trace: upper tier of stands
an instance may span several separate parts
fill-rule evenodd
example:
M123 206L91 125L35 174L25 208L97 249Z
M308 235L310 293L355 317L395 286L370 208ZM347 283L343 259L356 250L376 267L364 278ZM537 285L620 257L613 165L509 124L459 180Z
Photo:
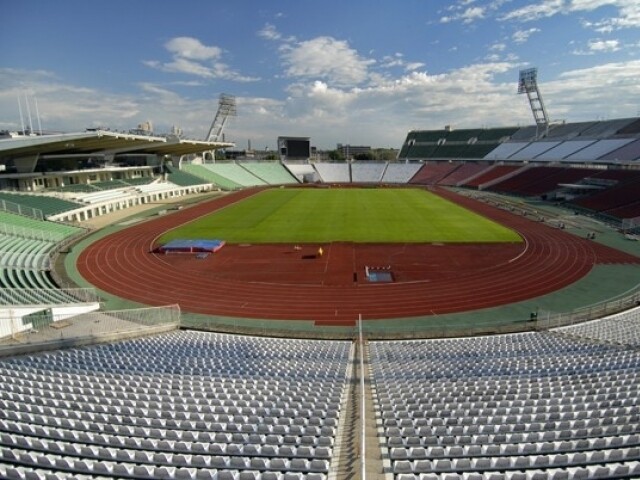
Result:
M634 161L640 158L640 151L636 149L622 150L623 145L638 139L640 120L631 118L606 121L570 123L551 125L548 133L541 138L536 139L537 132L535 126L519 128L473 129L421 131L409 131L399 154L399 158L416 160L443 159L481 159L502 161L507 160L528 160L580 162L585 161Z
M453 130L449 129L432 131L413 131L409 132L399 154L400 159L440 159L444 158L479 159L484 157L502 142L511 137L518 129L517 127L485 129L467 129Z
M598 140L593 139L583 140L555 141L547 140L527 143L523 142L513 142L503 143L494 150L488 153L484 158L488 160L533 160L538 161L589 162L616 163L622 161L634 161L640 158L640 145L628 148L623 148L628 144L635 143L634 138L618 138Z
M22 194L0 191L0 201L3 200L35 209L41 211L45 217L53 215L78 208L80 204L55 197L39 195Z

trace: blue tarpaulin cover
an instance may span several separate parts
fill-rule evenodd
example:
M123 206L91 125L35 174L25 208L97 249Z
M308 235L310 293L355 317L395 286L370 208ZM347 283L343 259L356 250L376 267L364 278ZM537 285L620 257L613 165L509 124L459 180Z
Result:
M158 250L161 253L188 253L211 252L215 252L224 246L225 242L221 240L193 239L178 239L170 241L166 244L159 247Z

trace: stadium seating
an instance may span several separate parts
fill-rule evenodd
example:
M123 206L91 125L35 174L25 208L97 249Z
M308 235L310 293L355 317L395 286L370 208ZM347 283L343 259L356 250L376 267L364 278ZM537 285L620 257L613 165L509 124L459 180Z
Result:
M495 182L499 181L500 178L513 174L522 168L526 168L519 165L496 165L476 177L463 184L464 186L474 188L480 187L484 185L490 185Z
M267 162L241 162L240 165L255 176L268 184L277 185L294 184L298 182L294 176L290 174L288 170L279 162L271 161Z
M351 342L342 342L261 338L184 331L106 345L0 360L0 476L21 475L17 471L99 476L147 478L276 479L325 480L328 474L344 394L351 351Z
M182 170L189 174L198 177L199 177L208 182L212 183L225 190L235 190L243 187L242 185L223 176L211 170L204 165L188 164L182 166Z
M595 126L597 122L577 122L575 123L565 123L557 125L552 125L546 135L547 138L570 139L582 135L582 134Z
M611 162L630 161L636 161L640 160L640 140L635 140L637 141L630 142L626 144L622 147L614 150L600 157L601 161Z
M33 232L32 238L49 238L58 241L70 236L78 234L84 231L82 228L72 226L48 221L38 220L31 218L6 212L0 211L0 223L5 233L13 231L11 227L15 227L17 232L23 232L23 235L29 236L29 232Z
M463 164L456 162L427 162L423 166L412 178L409 183L413 184L432 185L439 183L439 181L460 167Z
M114 179L112 180L107 180L103 181L95 182L90 185L101 190L109 190L121 188L125 188L130 185L119 179Z
M208 183L207 180L200 177L178 169L172 167L168 167L167 180L172 183L179 186L193 186Z
M73 295L73 291L54 288L0 288L0 306L49 305L72 304L82 302L83 300Z
M571 168L543 166L540 167L527 169L505 181L497 183L491 186L488 190L499 192L531 196L542 195L558 189L560 183L572 183L577 182L585 178L598 173L597 170L582 168Z
M482 172L491 168L491 164L484 163L466 162L443 177L438 183L441 185L455 186L469 180L478 175Z
M592 126L582 131L580 135L585 138L606 138L621 134L633 134L634 119L617 119L597 122Z
M75 209L80 206L79 204L69 201L50 196L12 193L2 191L0 194L0 200L4 200L36 209L42 211L44 216L52 215Z
M609 478L640 475L640 450L638 390L640 377L640 355L639 351L577 339L558 333L525 333L499 336L434 340L371 342L370 351L377 415L381 424L381 435L396 479L441 478L496 478L548 479Z
M401 184L408 183L411 178L415 175L422 165L418 163L389 163L386 168L382 180L383 183L397 183Z
M636 308L624 312L608 316L604 318L590 321L571 326L555 328L554 331L573 336L601 342L608 342L619 345L636 347L640 346L640 308Z
M212 172L233 182L244 187L263 185L268 183L252 174L249 170L245 169L240 165L233 162L228 162L222 163L219 162L202 165Z
M350 165L347 163L332 163L318 162L313 165L316 171L324 183L347 183L351 182L351 178Z
M367 162L351 162L351 180L355 183L380 183L387 165L386 163L376 162Z
M633 138L624 138L622 139L608 139L600 140L577 152L566 157L566 161L596 161L603 157L605 157L633 141Z
M615 211L627 206L636 204L638 201L638 193L640 190L640 172L636 171L619 172L622 178L618 183L605 189L582 198L579 198L571 202L574 205L598 212ZM618 212L618 218L629 218L639 216L634 214L638 209L633 207L633 211L625 214L630 216L620 217ZM604 172L596 176L596 178L607 178Z
M595 140L575 140L563 142L541 154L536 157L537 161L545 160L552 161L558 161L563 159L589 146L595 142Z
M127 186L125 187L101 190L85 193L72 193L73 197L79 204L97 204L122 199L129 197L135 197L137 193L135 187L131 186Z
M509 159L513 155L519 151L525 148L530 143L524 142L509 142L501 144L491 151L485 155L484 159L491 160L500 161Z
M5 291L5 296L9 295L14 289L36 290L41 289L49 290L58 288L49 275L51 269L50 256L60 241L85 231L79 228L31 218L4 212L0 212L0 268L0 290ZM19 297L14 299L5 298L0 303L17 304L25 299ZM42 298L31 296L31 300L41 303ZM49 294L45 294L43 298L49 298Z
M620 121L626 121L626 124L620 126L616 133L618 135L635 135L640 134L640 119L636 118L634 119L623 119ZM615 120L611 122L616 122Z
M124 184L128 185L135 186L147 185L154 182L155 178L152 176L144 176L146 177L130 178L121 180Z
M413 131L409 132L399 154L399 158L406 159L420 160L435 159L439 160L450 159L480 159L484 158L512 136L519 129L511 127L506 128L484 129L470 129L427 131Z
M415 160L427 159L433 157L438 148L437 144L429 144L425 145L415 144L408 147L406 154L399 158L405 158Z
M531 160L536 158L540 155L558 146L561 143L558 141L541 141L537 142L531 142L530 144L514 153L508 158L511 160Z

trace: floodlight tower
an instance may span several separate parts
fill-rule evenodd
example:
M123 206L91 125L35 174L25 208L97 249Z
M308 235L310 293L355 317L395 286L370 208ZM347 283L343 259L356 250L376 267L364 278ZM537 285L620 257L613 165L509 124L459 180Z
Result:
M537 68L523 69L519 73L518 95L526 92L530 105L536 124L536 139L548 133L549 125L549 119L537 83Z
M224 138L222 132L228 118L228 117L236 115L236 100L235 96L223 93L219 96L218 109L208 132L205 138L205 141L210 142L217 142ZM215 163L215 148L211 152L211 158ZM203 160L207 157L203 153Z
M222 135L222 131L229 116L236 116L236 98L235 96L223 93L219 96L218 109L205 140L215 142L220 140Z

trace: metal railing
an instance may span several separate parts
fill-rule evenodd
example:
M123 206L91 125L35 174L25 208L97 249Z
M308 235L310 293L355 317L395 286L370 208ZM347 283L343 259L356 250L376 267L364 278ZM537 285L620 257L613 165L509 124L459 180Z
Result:
M35 351L90 344L126 338L178 328L180 324L180 309L178 305L114 311L90 311L88 306L83 313L80 307L74 305L60 308L0 308L0 356L30 351Z
M535 330L546 330L557 327L574 325L580 323L604 317L630 309L640 305L640 285L636 285L634 288L619 296L594 304L563 313L558 313L542 310L537 313L537 317L535 323Z
M43 230L33 229L4 223L0 223L0 233L3 234L24 238L54 242L58 242L65 238L65 234L58 232L54 232Z
M42 210L37 209L30 207L18 204L7 200L0 200L0 211L3 211L20 215L25 216L39 220L45 220Z

